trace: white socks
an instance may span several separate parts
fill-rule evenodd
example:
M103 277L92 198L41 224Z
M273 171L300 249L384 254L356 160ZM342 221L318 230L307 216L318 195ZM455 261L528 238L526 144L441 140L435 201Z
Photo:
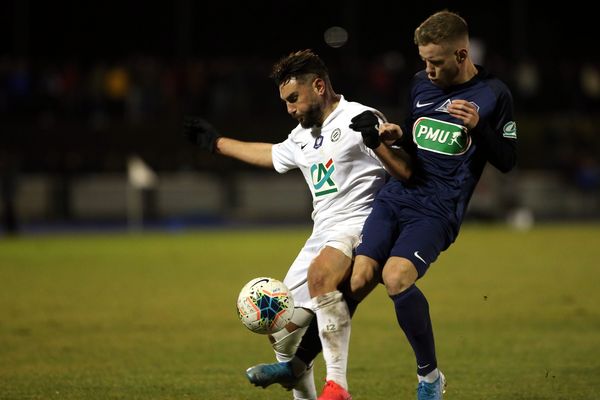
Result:
M440 374L439 369L435 368L437 369L435 369L425 376L421 376L417 374L418 380L419 382L424 381L428 383L432 383L436 381L439 378Z
M323 356L326 364L327 374L326 380L331 380L348 390L347 378L346 375L347 369L349 342L351 329L350 316L347 305L343 298L342 293L336 290L332 292L312 298L313 308L316 314L321 342L323 347Z
M307 329L307 325L289 333L285 328L282 330L272 335L276 342L272 344L276 357L279 362L291 361L295 373L301 372L302 373L293 391L294 400L317 400L317 392L315 386L312 365L307 371L305 363L293 356L301 340L302 336Z

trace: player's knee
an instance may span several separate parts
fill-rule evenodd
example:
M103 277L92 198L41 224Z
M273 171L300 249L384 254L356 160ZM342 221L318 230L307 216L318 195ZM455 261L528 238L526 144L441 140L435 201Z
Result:
M349 295L356 303L360 302L365 298L369 291L367 289L369 285L369 281L362 276L356 276L352 275L350 282L350 291Z
M311 297L315 297L324 294L337 290L339 284L344 280L343 271L339 271L326 264L317 262L313 262L309 268L307 276L309 290Z
M350 285L351 293L354 294L359 293L371 285L375 278L373 270L362 270L360 271L355 271L352 275L350 281Z
M358 256L356 260L350 281L350 293L352 297L358 301L361 301L377 285L379 281L378 264L374 260Z
M322 293L324 289L328 284L328 272L325 266L313 262L310 266L307 275L307 280L311 297L315 296Z
M389 260L384 267L382 274L382 278L387 291L389 295L395 295L411 287L416 281L418 277L418 273L413 264L409 260L397 258L396 260Z

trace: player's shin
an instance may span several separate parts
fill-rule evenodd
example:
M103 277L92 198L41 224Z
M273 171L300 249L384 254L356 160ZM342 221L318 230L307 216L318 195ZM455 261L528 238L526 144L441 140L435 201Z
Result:
M317 318L319 330L319 334L323 348L323 356L326 362L327 374L327 381L331 380L346 389L348 388L346 373L347 369L348 353L351 325L349 309L340 291L334 291L329 293L313 298L313 305Z
M275 352L276 357L279 362L285 362L290 361L294 375L299 378L294 382L293 389L294 400L311 400L316 399L317 394L314 382L312 363L306 364L295 356L298 346L310 323L314 318L312 313L302 308L296 308L292 320L292 324L297 328L290 332L286 329L277 332L272 335L273 341L272 346Z
M398 322L405 334L414 351L417 363L417 374L422 377L425 377L437 369L437 362L435 352L435 346L432 326L429 311L429 305L423 293L414 284L411 287L400 293L390 296L394 304Z
M296 352L296 356L307 365L311 365L316 357L322 350L322 346L318 329L317 319L313 318L307 330L304 334ZM345 291L344 298L348 306L350 317L352 318L360 302L350 297Z

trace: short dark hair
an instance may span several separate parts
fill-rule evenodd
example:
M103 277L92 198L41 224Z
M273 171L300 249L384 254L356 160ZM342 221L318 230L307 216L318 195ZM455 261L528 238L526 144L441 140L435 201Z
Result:
M456 13L444 10L434 14L429 17L416 28L414 35L414 41L417 46L423 46L431 43L436 44L441 44L468 36L468 26L465 20Z
M270 76L278 86L288 81L293 78L302 79L307 75L311 74L324 80L329 82L329 73L325 64L318 55L309 49L305 49L291 53L278 61L274 65Z

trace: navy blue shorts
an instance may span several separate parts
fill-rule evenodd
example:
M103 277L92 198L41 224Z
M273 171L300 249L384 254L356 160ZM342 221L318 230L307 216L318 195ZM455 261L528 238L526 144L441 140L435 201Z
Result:
M403 207L395 207L388 202L375 200L372 211L365 223L362 233L362 241L356 250L356 255L364 255L376 260L382 268L388 258L394 256L405 258L411 261L415 266L419 274L419 278L423 276L429 267L437 258L442 251L446 249L455 239L449 234L450 230L447 221L418 213L413 210Z

